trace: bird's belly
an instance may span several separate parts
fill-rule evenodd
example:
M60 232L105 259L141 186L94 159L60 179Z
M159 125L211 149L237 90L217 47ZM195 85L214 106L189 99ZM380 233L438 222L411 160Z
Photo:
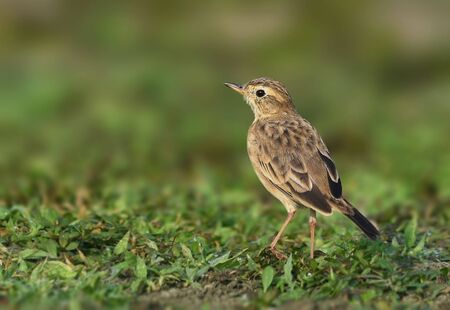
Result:
M252 165L254 166L256 175L257 174L258 178L268 192L281 202L287 211L288 212L292 212L296 210L299 206L293 202L292 201L288 196L281 191L279 190L269 181L261 174L257 170L252 161Z

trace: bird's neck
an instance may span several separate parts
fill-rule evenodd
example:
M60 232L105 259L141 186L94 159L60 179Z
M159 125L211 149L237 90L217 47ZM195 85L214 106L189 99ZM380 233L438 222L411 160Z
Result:
M287 111L282 111L274 113L256 113L255 111L254 115L255 117L253 123L254 123L260 120L275 119L292 117L293 116L298 116L299 114L294 110L285 110Z

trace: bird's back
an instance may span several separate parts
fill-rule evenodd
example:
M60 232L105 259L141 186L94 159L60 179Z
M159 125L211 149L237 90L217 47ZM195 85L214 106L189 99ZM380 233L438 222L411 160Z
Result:
M333 191L330 185L330 179L327 164L322 157L328 158L329 152L315 129L299 115L294 113L264 118L256 120L249 129L247 143L249 157L256 172L261 181L269 191L285 204L281 197L299 204L305 205L327 215L332 214L332 195ZM339 187L334 190L337 199L341 198L342 191L337 171L333 171L334 187Z

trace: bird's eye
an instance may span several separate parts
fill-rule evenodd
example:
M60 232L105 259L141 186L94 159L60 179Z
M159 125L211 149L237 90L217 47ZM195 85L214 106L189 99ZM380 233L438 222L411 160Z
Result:
M258 97L262 97L266 94L264 90L260 89L256 91L256 96Z

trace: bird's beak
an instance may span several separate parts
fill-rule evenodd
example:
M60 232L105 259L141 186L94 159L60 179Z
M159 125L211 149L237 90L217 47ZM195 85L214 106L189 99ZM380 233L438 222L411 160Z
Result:
M224 83L224 85L241 94L243 94L243 90L244 91L242 86L238 84L234 83Z

